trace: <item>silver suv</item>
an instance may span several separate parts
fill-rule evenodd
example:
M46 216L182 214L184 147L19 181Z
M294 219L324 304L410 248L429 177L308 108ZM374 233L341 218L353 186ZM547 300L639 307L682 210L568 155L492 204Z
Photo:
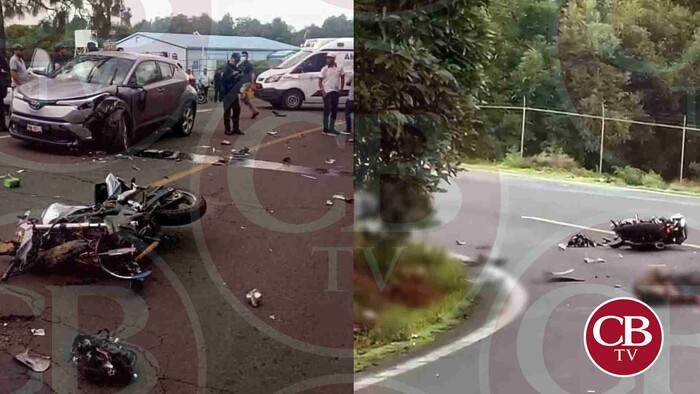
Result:
M29 141L74 147L94 142L107 149L115 150L130 149L143 135L143 130L156 131L167 127L181 135L191 135L196 115L197 93L188 83L187 75L178 63L169 59L152 55L118 52L95 52L79 56L67 63L57 72L36 78L14 90L12 102L12 112L10 120L10 133L15 138Z

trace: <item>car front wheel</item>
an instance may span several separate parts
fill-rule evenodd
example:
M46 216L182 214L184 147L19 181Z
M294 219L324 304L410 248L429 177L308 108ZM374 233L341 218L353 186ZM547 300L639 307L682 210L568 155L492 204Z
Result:
M282 104L285 109L290 110L296 110L302 107L303 100L303 96L301 92L297 90L292 90L285 93L282 99Z
M114 151L127 151L133 143L133 140L127 114L122 108L116 108L107 118L105 131L106 147Z
M173 129L175 133L181 136L188 136L192 134L196 117L196 112L194 103L187 103L181 117L174 126Z

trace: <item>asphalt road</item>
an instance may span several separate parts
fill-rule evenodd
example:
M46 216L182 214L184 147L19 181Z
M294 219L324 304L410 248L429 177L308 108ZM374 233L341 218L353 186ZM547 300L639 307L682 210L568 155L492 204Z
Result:
M266 105L259 102L262 115L251 121L248 110L243 108L242 125L248 134L238 137L224 136L220 108L212 104L199 107L194 136L179 139L166 134L146 147L154 149L168 149L199 155L199 162L119 157L99 153L38 149L0 134L0 173L22 177L20 189L0 189L0 238L12 238L16 216L30 209L35 216L51 203L90 204L94 185L111 172L126 179L136 178L138 184L174 185L200 193L208 202L207 216L192 226L164 229L170 239L158 248L153 275L140 295L132 292L128 284L90 272L42 276L27 274L0 285L0 393L25 392L90 393L119 391L91 385L77 378L67 355L76 332L91 333L104 328L139 349L138 378L128 389L136 393L268 393L282 392L335 393L351 391L352 373L351 290L351 254L339 251L335 262L328 256L339 248L350 248L353 206L339 201L330 207L325 204L334 194L352 195L352 145L341 139L320 135L320 111L313 109L287 113L287 117L275 117ZM52 357L52 368L43 374L34 374L11 358L26 349ZM211 165L216 159L244 146L253 150L250 160L226 166ZM251 308L244 295L255 287L264 294L260 308ZM47 336L32 336L30 328L44 328ZM0 270L7 268L8 257L0 257ZM289 165L280 164L285 157L292 159Z
M688 244L700 245L700 199L664 195L617 188L583 185L482 172L470 172L461 175L447 193L435 196L441 225L426 230L421 236L454 251L471 256L482 254L506 259L502 266L527 289L527 306L515 321L486 339L382 382L360 392L367 393L639 393L697 393L697 371L700 366L700 307L655 308L664 326L666 338L662 355L650 370L635 378L619 379L601 373L588 358L583 345L583 332L586 319L596 306L612 296L632 296L631 290L634 279L654 266L663 265L676 270L691 270L700 267L700 257L695 247L671 247L661 253L595 248L559 250L556 246L581 230L563 225L570 224L609 230L609 220L639 216L685 214L690 228ZM545 278L549 272L566 270L575 269L573 275L586 280L582 283L549 283ZM395 359L363 376L374 376L386 367L411 360L404 357ZM584 264L585 257L606 259L604 264ZM561 222L557 224L522 218L525 216ZM605 234L583 231L599 241ZM438 346L456 339L448 334ZM497 318L501 311L493 309L488 314ZM468 242L465 246L456 245L456 240ZM428 354L431 349L427 349L418 355Z

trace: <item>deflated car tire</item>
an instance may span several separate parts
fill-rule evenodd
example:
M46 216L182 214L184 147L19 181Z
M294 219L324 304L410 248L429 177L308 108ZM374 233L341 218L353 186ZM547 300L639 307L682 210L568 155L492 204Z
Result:
M117 108L109 114L105 122L104 137L105 147L115 152L124 151L128 151L132 144L133 143L128 120L128 116L124 110L120 108Z

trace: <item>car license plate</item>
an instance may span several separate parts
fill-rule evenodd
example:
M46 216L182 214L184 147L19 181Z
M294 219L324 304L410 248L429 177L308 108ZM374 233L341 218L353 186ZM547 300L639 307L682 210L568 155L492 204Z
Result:
M27 130L31 132L37 133L41 133L43 130L41 126L32 124L28 124L27 126Z

